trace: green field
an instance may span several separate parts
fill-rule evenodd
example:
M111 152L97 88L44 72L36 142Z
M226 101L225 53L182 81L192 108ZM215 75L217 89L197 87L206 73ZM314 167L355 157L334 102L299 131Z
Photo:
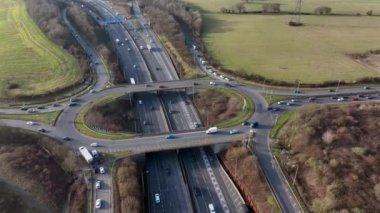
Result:
M291 15L258 15L253 14L235 15L218 13L221 7L229 7L241 1L235 0L212 0L206 1L202 0L187 0L204 11L203 16L202 38L210 54L225 67L235 70L242 70L247 73L259 74L269 79L280 80L292 82L297 81L315 83L330 80L353 80L366 76L380 76L380 71L361 64L351 59L347 54L356 53L361 53L371 50L380 49L380 17L356 16L319 16L311 15L301 17L306 26L295 28L287 25ZM323 1L309 0L304 5L306 12L312 12L316 6L325 5L332 7L333 11L348 14L355 14L359 12L363 14L367 11L372 9L375 14L380 14L380 1L368 0L359 1L347 0ZM277 2L282 2L282 10L293 11L294 1L286 0ZM250 3L247 7L247 11L255 7L259 11L260 5Z
M1 77L0 82L0 96L27 95L41 94L59 87L72 83L80 78L79 65L73 57L52 42L42 33L38 27L28 15L24 2L21 0L0 0L0 73ZM16 88L8 89L12 85Z

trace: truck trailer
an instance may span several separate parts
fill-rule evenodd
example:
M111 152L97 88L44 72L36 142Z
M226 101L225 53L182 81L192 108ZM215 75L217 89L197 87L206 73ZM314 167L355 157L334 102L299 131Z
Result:
M91 153L90 153L86 147L82 146L78 148L80 149L79 150L84 159L88 162L86 163L90 163L89 164L93 162L93 157Z

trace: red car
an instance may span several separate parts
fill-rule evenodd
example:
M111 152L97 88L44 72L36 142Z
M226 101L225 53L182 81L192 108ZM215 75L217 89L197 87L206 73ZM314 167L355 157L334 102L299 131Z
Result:
M359 100L358 97L352 97L352 99L350 100L354 101L358 101Z

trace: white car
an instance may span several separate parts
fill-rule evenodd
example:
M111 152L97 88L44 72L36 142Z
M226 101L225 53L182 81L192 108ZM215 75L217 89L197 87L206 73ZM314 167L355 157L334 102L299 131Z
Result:
M126 50L131 51L131 49L129 48Z
M91 143L90 146L93 147L97 147L99 145L96 143Z
M99 170L101 174L105 174L105 168L104 167L100 167Z
M96 202L95 207L98 209L102 208L101 207L102 200L101 199L97 199Z
M133 68L136 68L138 66L135 64L134 63Z
M27 121L26 124L32 126L38 124L36 122L32 121Z
M38 112L38 110L33 108L29 109L26 111L29 113L33 113Z
M95 182L95 187L96 189L100 189L101 187L101 181L99 180Z
M212 73L214 74L212 75L217 76L217 73L215 72Z
M92 89L91 88L90 93L96 93L98 91L94 89Z
M212 85L216 85L216 83L212 81L211 80L209 84Z
M140 100L137 102L141 105L142 104L142 100Z
M284 104L286 102L282 101L278 101L277 104L280 105Z
M225 79L226 81L230 81L230 79L226 77Z
M155 200L156 204L160 203L160 197L159 193L156 193L155 196Z
M336 100L340 102L345 100L344 97L340 97Z
M232 135L233 134L237 134L238 132L238 130L236 129L232 129L232 131L231 129L229 133Z
M125 41L128 41L128 38L125 38Z

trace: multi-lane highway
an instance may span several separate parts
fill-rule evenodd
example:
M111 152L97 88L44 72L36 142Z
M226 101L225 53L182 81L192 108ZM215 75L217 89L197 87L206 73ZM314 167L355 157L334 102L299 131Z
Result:
M152 78L160 78L165 75L151 75L152 70L146 64L144 57L140 52L137 45L132 42L132 37L120 24L106 27L112 39L124 39L124 45L114 44L119 54L119 59L125 77L134 76L137 82L141 84L103 90L97 93L88 93L79 97L80 101L78 107L68 107L67 104L62 104L63 111L54 127L41 124L37 126L27 126L24 121L2 120L3 125L19 127L36 131L41 127L45 128L50 136L61 140L68 135L73 140L66 142L75 148L83 145L88 147L90 143L97 142L100 146L97 150L104 151L131 150L138 153L193 147L238 140L242 138L245 134L229 135L227 131L233 128L222 129L217 135L205 135L204 131L197 131L174 134L175 139L171 140L164 139L162 135L143 137L126 140L110 141L91 138L82 134L75 128L74 121L80 107L88 104L95 99L109 94L138 92L144 92L168 89L160 88L160 84L170 88L194 87L194 82L207 85L209 81L176 81L152 83ZM283 176L279 167L270 152L268 136L269 130L279 113L268 111L266 102L260 94L269 91L258 87L251 87L240 85L235 82L228 82L236 89L248 95L255 102L255 112L251 120L259 121L260 125L256 132L255 153L266 178L283 212L301 212L300 206ZM146 99L142 93L134 97L146 104L141 108L139 102L135 100L136 107L144 109L139 113L142 127L144 121L167 122L162 117L162 112L175 107L166 104L162 109L157 100L152 100L152 93L146 93ZM380 90L379 85L371 85L371 90L365 90L360 86L341 89L335 93L324 90L315 90L305 91L297 97L318 96L328 96L324 98L317 97L316 103L326 103L337 102L330 96L340 96L347 94L372 93ZM101 90L108 81L104 66L100 65L94 67L98 76L95 86L96 90ZM70 28L80 44L89 55L92 61L99 61L95 52L74 29ZM282 104L278 105L282 112L288 109L306 104L306 100L299 100L291 106ZM269 93L294 96L293 92L288 89L272 89ZM101 6L101 1L92 1L96 2L91 6L92 11L101 10L105 13L113 13ZM189 169L194 169L197 164L201 168L201 159L196 159L196 163L188 162L188 157L183 160ZM151 60L165 67L165 57L160 58L154 53ZM148 123L144 131L149 133L157 131L166 131L169 125L152 130ZM170 122L177 126L184 126L187 118L175 123L179 119L174 117L167 120L177 120ZM0 109L1 113L13 113L22 112L18 109ZM244 126L237 126L236 128L242 133L248 132L248 128ZM196 181L199 175L188 181L192 184L203 185ZM225 86L226 81L216 81L217 86ZM206 201L222 205L220 200ZM145 38L138 42L146 43L151 41ZM202 168L200 176L207 177ZM96 196L106 196L100 191ZM196 198L196 202L200 203L205 202ZM379 99L378 95L373 95L373 99ZM203 158L203 163L207 166L207 160ZM111 203L110 198L104 198L107 202ZM187 116L185 112L181 112L182 116ZM176 101L176 103L184 103L184 101ZM181 105L178 110L185 109ZM163 97L169 97L165 92ZM155 105L152 110L149 105ZM150 35L157 44L154 36ZM196 208L201 208L202 203ZM146 49L143 52L150 53ZM45 110L51 110L50 106ZM108 190L112 190L110 184ZM98 178L108 177L105 175ZM218 207L220 211L223 207Z

